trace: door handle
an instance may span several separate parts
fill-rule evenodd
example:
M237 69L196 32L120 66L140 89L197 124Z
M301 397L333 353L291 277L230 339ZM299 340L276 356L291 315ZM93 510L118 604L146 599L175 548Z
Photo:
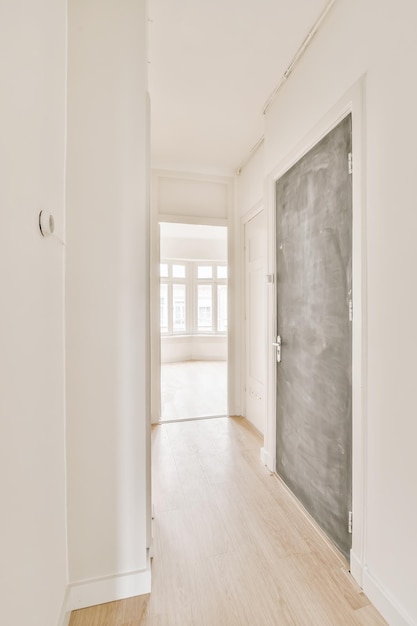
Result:
M282 345L281 336L279 335L278 334L276 342L273 342L272 345L276 347L276 358L278 363L282 362L281 361L282 351Z

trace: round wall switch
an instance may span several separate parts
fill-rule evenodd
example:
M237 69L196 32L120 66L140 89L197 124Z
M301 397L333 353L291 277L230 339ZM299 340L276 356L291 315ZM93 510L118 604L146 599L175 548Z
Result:
M47 213L42 210L39 215L39 226L42 236L48 236L54 233L54 219L52 215Z

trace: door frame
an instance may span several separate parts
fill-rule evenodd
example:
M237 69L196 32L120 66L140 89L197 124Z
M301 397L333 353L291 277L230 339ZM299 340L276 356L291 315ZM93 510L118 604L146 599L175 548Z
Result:
M241 347L242 372L241 383L241 414L246 416L246 391L247 381L246 377L247 367L247 348L246 344L247 334L247 302L246 298L247 294L245 245L246 227L249 222L263 211L265 211L265 218L267 221L267 212L264 198L260 198L240 219L240 263L242 275L240 298L241 296L241 311L243 311L240 343ZM267 366L265 363L265 412L263 417L266 430L267 420L266 414L267 406ZM267 342L266 325L266 316L265 318L265 334L262 340ZM261 448L261 458L265 465L262 452L265 448ZM265 298L265 316L267 312L267 302ZM266 265L268 265L268 258L266 258Z
M150 401L151 411L151 424L160 424L161 410L161 339L159 319L160 311L160 293L159 289L160 281L159 273L160 253L160 223L194 224L205 226L219 226L227 228L227 235L228 249L227 258L228 276L233 265L233 258L230 251L231 241L230 225L227 219L215 218L195 218L187 216L183 217L166 215L155 215L151 228L151 265L153 269L151 273L151 305L150 309L151 315L151 395ZM227 335L228 350L227 363L227 373L228 377L227 388L227 396L228 415L232 415L234 385L233 380L233 374L235 370L234 354L232 349L230 328L228 328ZM232 281L228 277L227 286L228 310L233 309L229 304L232 298Z
M362 577L366 562L365 530L366 526L366 455L367 421L366 407L367 373L366 248L365 139L364 116L365 80L361 78L301 141L267 176L265 190L268 232L268 274L270 278L267 299L268 322L267 327L268 344L267 389L267 418L263 456L267 468L276 473L276 356L272 344L276 337L276 307L277 297L275 276L276 272L276 181L342 120L347 114L352 113L352 148L353 162L352 191L352 285L353 309L352 336L352 500L353 522L352 545L350 556L350 572L362 588Z
M160 327L159 323L160 309L159 274L160 252L160 223L165 222L221 226L227 226L228 266L230 273L228 277L228 319L230 323L227 334L228 342L228 363L227 367L228 377L227 391L228 395L228 415L240 414L240 394L235 394L240 388L240 361L235 352L240 348L236 345L240 330L240 312L235 305L234 296L239 280L239 269L238 249L235 245L235 235L234 204L235 184L232 177L196 173L155 168L151 170L150 199L150 368L150 420L153 425L159 423L161 410L160 367ZM185 187L199 183L213 185L223 190L223 207L219 203L219 198L216 199L216 210L219 216L215 217L206 214L207 207L199 205L198 198L194 198L196 213L192 211L188 205L177 212L171 205L167 213L165 203L161 203L160 192L160 181L180 181Z

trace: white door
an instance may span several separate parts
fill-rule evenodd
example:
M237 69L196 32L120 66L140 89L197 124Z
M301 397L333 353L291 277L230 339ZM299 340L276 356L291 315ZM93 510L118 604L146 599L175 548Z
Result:
M246 418L263 434L265 429L266 411L266 328L265 320L266 292L265 276L266 272L266 260L267 236L265 211L261 210L256 216L246 223L244 231L245 261L245 337L246 341L245 394Z

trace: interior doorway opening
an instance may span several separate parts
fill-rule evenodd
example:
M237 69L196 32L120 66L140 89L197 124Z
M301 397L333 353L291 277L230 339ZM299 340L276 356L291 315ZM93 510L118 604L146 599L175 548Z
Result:
M227 260L227 227L163 222L160 226L160 357L161 409L160 422L187 419L197 419L227 415L227 331L228 327L227 284L228 271Z

